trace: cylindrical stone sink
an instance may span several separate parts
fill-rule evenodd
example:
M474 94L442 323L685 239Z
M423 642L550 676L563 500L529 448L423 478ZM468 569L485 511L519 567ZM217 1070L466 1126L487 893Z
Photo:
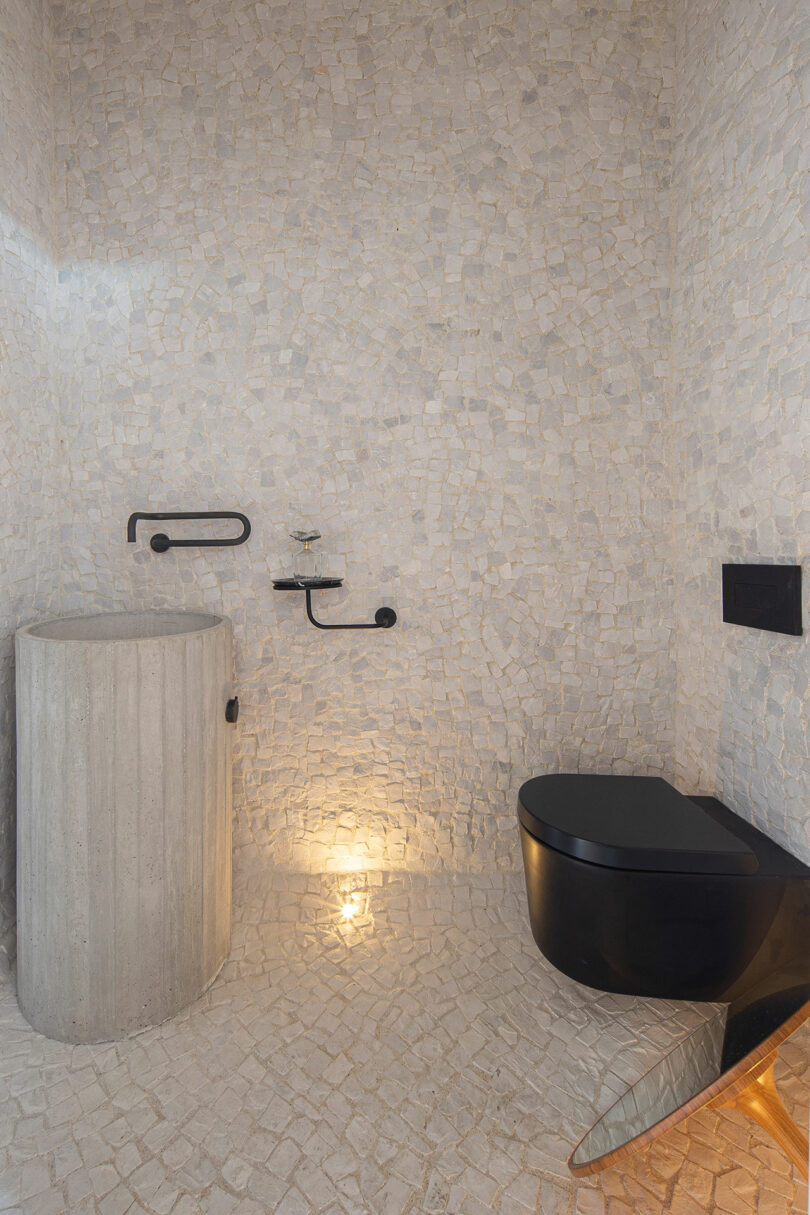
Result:
M49 1037L75 1044L111 1040L165 1020L200 995L215 977L229 951L231 906L231 732L224 713L232 691L232 628L228 619L203 613L156 611L112 613L34 623L18 630L16 641L18 792L18 997L22 1012L33 1027Z

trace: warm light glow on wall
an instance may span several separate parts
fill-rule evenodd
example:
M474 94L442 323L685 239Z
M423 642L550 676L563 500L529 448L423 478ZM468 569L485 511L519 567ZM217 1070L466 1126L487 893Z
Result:
M373 867L367 849L359 849L348 846L333 845L329 850L330 854L327 871L346 874L362 873Z
M409 841L406 808L398 803L391 805L378 786L367 789L359 785L350 802L328 803L324 795L313 789L307 804L297 811L289 836L289 864L294 870L335 875L377 871L393 871L413 867L416 858L407 856Z

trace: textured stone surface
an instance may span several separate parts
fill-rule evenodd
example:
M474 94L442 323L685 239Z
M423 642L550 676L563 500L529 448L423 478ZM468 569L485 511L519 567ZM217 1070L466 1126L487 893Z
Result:
M51 621L19 629L16 641L18 759L17 980L20 1006L31 1025L46 1036L73 1043L108 1041L167 1019L200 995L216 976L230 949L232 848L231 727L225 720L225 706L232 693L232 632L230 622L212 614L170 613L112 613Z
M678 779L684 788L715 791L806 856L806 643L720 628L719 561L805 553L797 460L805 457L806 245L799 245L807 163L806 19L796 3L518 0L260 3L236 0L71 0L53 4L56 164L51 187L47 8L41 0L0 0L0 196L2 200L0 404L9 444L2 449L3 724L11 718L10 634L21 619L89 608L206 607L234 618L242 700L237 788L237 877L257 882L238 904L243 950L203 1004L176 1022L114 1048L50 1048L23 1026L7 986L2 1196L25 1211L259 1211L364 1210L690 1214L711 1209L786 1215L804 1201L782 1159L736 1115L701 1115L624 1171L574 1186L561 1165L570 1146L647 1056L626 1030L660 1024L655 1006L598 1000L545 971L516 909L492 948L506 874L518 862L512 805L519 780L548 766L671 774L675 691L671 646L677 565ZM346 588L318 597L324 619L368 617L384 601L401 615L390 634L317 634L297 597L271 593L295 524L317 523ZM132 508L244 508L255 534L243 549L156 554L123 543ZM382 893L393 927L382 951L318 926L314 903L353 867ZM11 866L11 732L4 730L0 854L3 896ZM785 1047L784 1084L795 1105L807 1076L804 1041ZM345 1021L359 1046L348 1067L329 1052ZM399 1082L422 1108L404 1128ZM422 1093L444 1056L446 1089ZM443 886L420 885L419 871L444 869ZM486 924L469 952L462 924ZM674 110L675 18L681 100ZM672 446L665 402L674 388ZM670 342L669 289L678 319Z
M55 610L59 563L57 529L62 483L57 435L56 352L53 331L55 308L55 273L53 257L53 147L48 14L46 0L0 0L0 969L5 966L9 925L13 919L14 829L14 749L13 638L17 624Z
M233 954L210 993L172 1021L114 1045L72 1048L37 1036L20 1017L11 983L0 989L0 1170L0 1206L29 1214L86 1213L291 1215L392 1213L537 1215L665 1215L712 1211L790 1215L804 1209L806 1189L756 1126L736 1114L702 1113L625 1166L577 1183L563 1161L592 1120L672 1044L703 1023L710 1008L598 994L567 980L544 962L529 934L520 879L505 875L356 874L350 879L274 873L238 885ZM790 1109L806 1118L810 1036L803 1030L783 1047L776 1080ZM356 915L346 921L341 908L355 894Z
M672 39L665 4L610 2L595 17L579 4L498 0L438 7L415 0L264 5L244 0L168 4L76 0L56 6L57 174L67 193L58 215L66 436L73 476L63 608L205 605L234 619L243 710L237 763L238 863L320 869L357 860L376 867L514 866L513 795L521 779L548 766L659 773L670 771L672 689L663 422L668 357L668 196ZM319 633L306 622L302 597L271 591L303 516L323 531L329 571L347 575L346 588L317 596L322 619L368 619L382 602L398 610L398 627L382 634ZM243 508L255 526L243 549L155 553L121 542L131 509Z
M804 626L808 629L807 556L810 551L810 495L807 472L810 461L810 251L808 247L810 142L810 15L804 4L737 2L678 4L678 102L675 133L673 211L676 227L676 267L673 334L673 467L679 492L676 515L678 644L677 774L686 792L706 787L804 859L810 861L810 816L808 812L810 646L807 640L721 624L721 562L804 562Z

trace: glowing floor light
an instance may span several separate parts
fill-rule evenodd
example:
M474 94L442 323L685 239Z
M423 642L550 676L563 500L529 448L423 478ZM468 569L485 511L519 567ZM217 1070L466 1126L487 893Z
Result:
M351 920L361 909L362 896L361 892L357 891L351 894L343 903L341 909L341 913L344 919Z

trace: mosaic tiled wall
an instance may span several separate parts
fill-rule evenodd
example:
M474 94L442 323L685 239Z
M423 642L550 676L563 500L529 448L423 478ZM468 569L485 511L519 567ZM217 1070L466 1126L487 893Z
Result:
M710 789L794 851L810 860L810 814L808 804L810 650L808 640L721 624L721 562L796 562L810 554L810 408L810 260L807 247L810 216L810 15L805 5L780 0L762 6L754 0L679 4L678 86L673 203L677 257L673 323L674 409L673 471L678 493L676 526L678 631L677 773L684 787ZM805 564L804 625L810 627Z
M63 608L205 604L233 616L239 655L238 848L243 866L273 845L276 862L303 867L517 865L514 798L520 780L551 767L666 773L671 766L671 592L664 424L668 358L669 182L673 43L665 3L612 0L591 11L574 0L496 0L439 6L414 0L289 3L74 0L56 7L57 177L67 190L59 215L60 313L65 339L65 421L71 468ZM401 621L391 633L319 633L305 621L302 597L270 590L287 557L287 531L305 519L322 529L330 571L346 575L346 588L317 597L323 619L368 619L382 602L395 606ZM125 519L132 509L242 508L255 527L245 548L156 555L124 544Z
M57 584L57 485L60 458L56 431L55 360L52 342L53 272L51 208L52 151L48 12L44 0L0 0L0 967L4 959L5 930L11 918L14 856L14 762L13 633L17 624L53 609Z
M57 287L52 259L48 34L44 1L0 0L5 125L0 133L3 244L2 411L7 428L2 713L11 718L10 635L17 620L56 611L201 603L233 616L239 649L238 846L244 865L268 851L293 867L514 864L513 796L520 779L551 767L671 773L674 670L670 655L673 598L679 615L678 778L683 787L714 790L800 852L810 853L802 791L807 754L806 643L719 625L719 563L724 559L794 560L806 550L807 509L800 498L809 437L803 400L808 324L802 181L807 159L806 33L795 5L677 5L680 106L675 124L674 445L667 451L673 42L668 5L614 0L594 13L573 2L307 4L97 2L55 4ZM347 585L318 599L324 619L364 619L385 601L401 614L392 633L320 634L305 623L300 597L272 593L271 579L287 562L287 530L305 520L322 528L330 567ZM124 522L132 508L244 508L255 526L246 548L156 555L124 544ZM0 850L4 886L9 878L12 783L5 778ZM63 593L55 598L58 508ZM679 507L670 534L670 483ZM54 427L58 385L64 430ZM3 730L7 766L14 732Z

